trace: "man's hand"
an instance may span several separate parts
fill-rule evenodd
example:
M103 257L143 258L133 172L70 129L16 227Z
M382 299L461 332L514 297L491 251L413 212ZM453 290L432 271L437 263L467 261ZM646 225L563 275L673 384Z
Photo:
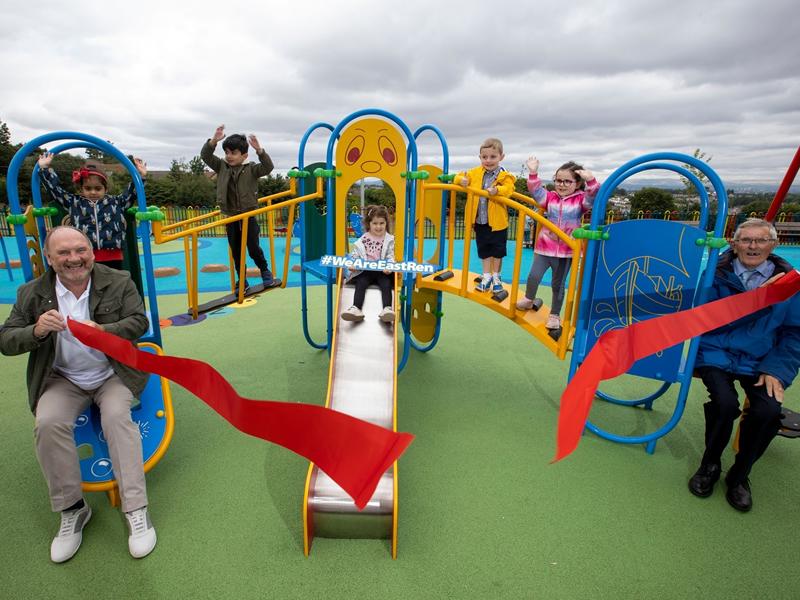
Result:
M83 321L78 321L83 324L99 330L101 331L105 331L103 325L97 323L90 320L81 320Z
M37 162L41 170L49 169L51 163L54 156L51 152L45 151L40 156Z
M258 153L262 150L262 148L255 134L250 134L248 137L248 141L251 147Z
M762 373L755 385L760 386L764 385L767 393L770 397L774 397L779 403L783 404L784 390L782 383L776 378L768 374Z
M212 144L216 144L220 141L225 137L224 131L225 125L223 124L216 128L215 132L211 139Z
M146 163L140 158L134 156L134 165L136 169L139 173L142 179L146 178L147 172Z
M527 159L526 164L529 170L529 173L533 175L537 175L539 168L539 161L536 157L532 155Z
M64 331L66 328L66 322L57 310L51 309L40 316L35 325L33 331L34 335L38 338L44 338L50 333Z

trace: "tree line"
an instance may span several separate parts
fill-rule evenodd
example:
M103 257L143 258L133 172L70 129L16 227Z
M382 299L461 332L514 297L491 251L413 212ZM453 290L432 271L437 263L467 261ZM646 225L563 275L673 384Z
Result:
M145 180L147 200L150 205L216 206L216 183L198 155L190 159L173 159L167 174L159 177L149 173ZM681 178L684 190L676 192L654 187L645 187L631 194L621 187L614 190L614 196L629 198L631 215L642 211L657 214L679 210L699 210L694 185L685 178ZM84 156L62 153L55 156L51 165L65 188L71 186L71 174L89 159L110 165L117 162L114 157L94 148L87 148ZM11 133L6 123L0 120L0 204L7 204L6 181L8 167L15 153L21 148L23 144L11 144ZM728 190L729 208L739 207L739 212L746 214L767 212L772 199L772 193L737 193L733 190ZM32 171L42 150L38 149L24 160L19 176L19 195L21 204L29 204L32 198L30 184ZM393 209L396 203L392 190L387 186L370 186L365 188L365 204L379 204ZM280 174L263 177L259 182L259 193L261 197L289 190L289 179ZM121 194L131 181L130 174L107 172L110 194ZM788 194L781 208L782 212L800 214L800 194ZM347 200L348 211L360 208L360 187L356 184L348 191ZM517 192L527 195L526 178L517 177L515 187ZM456 199L458 211L463 211L466 201L466 193L459 192ZM711 158L697 148L693 154L697 159L709 162ZM709 188L707 180L697 168L687 166ZM42 191L43 202L48 203L47 195ZM692 197L696 199L687 203L683 199ZM553 184L546 184L547 189L552 190ZM325 201L319 201L316 205L321 206Z

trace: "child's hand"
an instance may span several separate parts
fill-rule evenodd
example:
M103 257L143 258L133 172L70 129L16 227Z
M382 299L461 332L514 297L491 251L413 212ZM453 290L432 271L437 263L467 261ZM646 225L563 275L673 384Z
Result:
M54 156L51 152L45 151L40 156L37 162L39 166L42 170L49 168L51 163Z
M215 132L211 139L214 144L218 143L220 141L225 138L224 129L224 123L216 128Z
M248 137L249 144L250 144L252 148L257 152L255 153L261 152L262 148L255 134L250 134Z
M497 193L498 191L496 186L492 186L486 190L488 194L492 196L497 195Z
M146 177L147 173L146 163L140 158L134 156L134 164L141 177L144 179Z
M539 159L532 155L530 155L525 163L528 167L528 171L531 175L535 175L539 173Z
M590 170L583 169L575 171L576 173L584 182L590 181L595 178L593 174Z
M466 177L461 177L459 180L459 184L464 187L467 187L469 183L469 179Z

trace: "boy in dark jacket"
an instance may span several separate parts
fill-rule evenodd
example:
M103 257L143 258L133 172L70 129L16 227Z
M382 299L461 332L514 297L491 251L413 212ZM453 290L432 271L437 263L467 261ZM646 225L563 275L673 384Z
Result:
M211 139L206 141L201 151L201 158L217 175L217 201L225 218L258 209L258 179L269 174L273 169L273 162L252 133L248 138L240 134L234 134L227 137L223 143L225 159L217 158L214 153L217 143L225 137L223 125L219 125ZM255 217L249 217L246 245L250 256L259 268L264 287L268 288L280 285L280 280L274 278L259 243L260 230ZM241 241L243 222L240 220L226 224L226 232L238 278L245 273L240 262ZM248 140L259 158L259 163L246 162L248 155ZM245 279L245 289L249 286Z
M750 402L740 426L739 446L734 463L727 473L725 480L727 487L726 499L733 508L743 512L750 511L752 504L749 476L752 466L765 451L779 430L784 392L796 376L800 365L800 294L787 300L756 312L703 335L697 352L696 371L708 389L709 401L704 405L706 424L706 448L699 468L688 482L690 492L699 497L709 497L721 473L721 456L729 441L735 421L741 413L738 396L733 382L738 381ZM771 283L793 269L790 264L771 252L777 244L777 232L770 223L759 219L749 219L738 227L734 235L732 250L721 254L708 301L729 297Z

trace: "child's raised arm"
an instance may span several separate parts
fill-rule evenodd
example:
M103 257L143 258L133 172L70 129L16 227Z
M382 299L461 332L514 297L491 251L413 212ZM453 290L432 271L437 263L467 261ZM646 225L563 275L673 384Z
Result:
M223 124L216 128L215 132L210 139L214 146L225 137L224 131L225 125Z
M41 170L45 170L49 168L54 156L53 154L45 150L39 157L37 162Z
M217 143L225 137L224 124L217 127L214 134L204 144L201 150L200 156L204 163L216 173L219 173L223 161L218 157L213 154Z
M262 177L267 175L272 172L274 165L271 158L261 146L255 134L250 134L248 137L248 141L251 147L255 150L259 160L259 164L254 167L257 177Z
M576 174L585 182L585 195L582 204L584 210L591 210L595 196L599 190L600 184L596 181L595 177L591 171L586 169L576 170Z
M139 173L143 181L147 174L146 162L145 162L140 158L134 157L133 161L136 169Z
M539 161L535 156L531 155L526 162L529 172L527 183L527 187L533 198L542 206L547 197L547 193L542 184L541 180L538 175L539 165L540 165Z

